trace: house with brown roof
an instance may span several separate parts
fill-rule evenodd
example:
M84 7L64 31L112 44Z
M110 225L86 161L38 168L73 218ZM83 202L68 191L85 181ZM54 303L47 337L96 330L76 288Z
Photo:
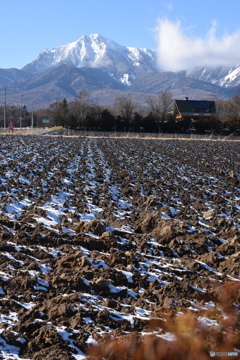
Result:
M176 120L176 121L187 120L191 120L191 122L208 119L208 118L212 116L216 116L216 108L215 103L214 101L194 100L189 100L187 96L184 100L175 100L174 103L174 116Z
M216 106L214 101L199 100L189 100L187 96L184 100L175 100L173 113L175 118L175 121L181 123L187 133L213 133L218 134L225 135L229 133L229 129L218 119L216 110ZM182 123L185 123L184 126Z

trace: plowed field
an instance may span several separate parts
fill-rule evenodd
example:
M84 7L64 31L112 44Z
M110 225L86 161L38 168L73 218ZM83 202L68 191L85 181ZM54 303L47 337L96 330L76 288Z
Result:
M240 171L240 143L223 141L193 141L177 140L57 137L7 135L0 138L0 359L84 359L89 345L109 335L118 336L134 331L141 334L147 331L150 319L166 309L177 311L190 308L207 327L222 327L214 313L225 315L223 304L218 299L218 289L214 284L230 283L239 285ZM158 329L158 335L171 342L173 334ZM239 290L231 305L239 315ZM235 322L232 327L235 331L239 331Z

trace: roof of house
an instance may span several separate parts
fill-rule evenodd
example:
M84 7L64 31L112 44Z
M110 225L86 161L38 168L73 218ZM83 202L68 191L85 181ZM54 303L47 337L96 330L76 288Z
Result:
M211 115L216 115L216 110L215 103L216 102L212 101L190 100L186 99L187 100L175 100L175 103L177 107L180 114L183 115L194 115L192 114L206 115L210 114Z

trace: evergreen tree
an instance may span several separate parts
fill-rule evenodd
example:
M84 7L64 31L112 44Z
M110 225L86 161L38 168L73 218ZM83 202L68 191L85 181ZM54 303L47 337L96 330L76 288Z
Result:
M157 124L155 120L155 117L151 111L148 115L143 118L142 123L143 131L146 132L156 132L158 131Z
M100 130L105 131L110 131L114 130L115 126L115 117L108 109L104 109L101 113L98 125Z
M55 103L51 105L52 115L52 117L54 125L59 126L69 126L69 113L67 100L64 98L62 102L55 102Z

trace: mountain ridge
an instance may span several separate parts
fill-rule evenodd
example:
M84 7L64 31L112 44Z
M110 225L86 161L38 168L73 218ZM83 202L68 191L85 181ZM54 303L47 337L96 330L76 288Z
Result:
M131 47L126 47L118 44L112 40L101 36L97 34L92 34L89 36L83 36L78 40L72 43L58 47L50 51L46 50L43 52L32 62L23 67L22 70L32 73L39 73L63 64L74 66L78 68L84 67L105 69L110 74L119 81L128 85L134 80L134 68L143 69L146 71L158 71L156 63L156 53L154 50L142 49Z
M240 66L231 67L197 68L178 73L160 71L157 65L157 54L156 50L123 46L110 39L97 34L92 34L88 36L86 34L76 41L69 44L60 46L52 50L46 50L40 53L37 58L20 69L0 69L0 85L9 87L8 101L19 103L19 96L24 94L24 100L28 103L35 99L36 107L46 107L57 99L61 100L65 97L69 100L73 99L82 88L90 94L90 100L104 106L113 106L117 96L125 96L130 94L143 108L147 106L146 97L150 95L155 95L164 90L172 91L173 97L183 98L186 96L198 98L218 98L223 99L231 97L240 90Z

